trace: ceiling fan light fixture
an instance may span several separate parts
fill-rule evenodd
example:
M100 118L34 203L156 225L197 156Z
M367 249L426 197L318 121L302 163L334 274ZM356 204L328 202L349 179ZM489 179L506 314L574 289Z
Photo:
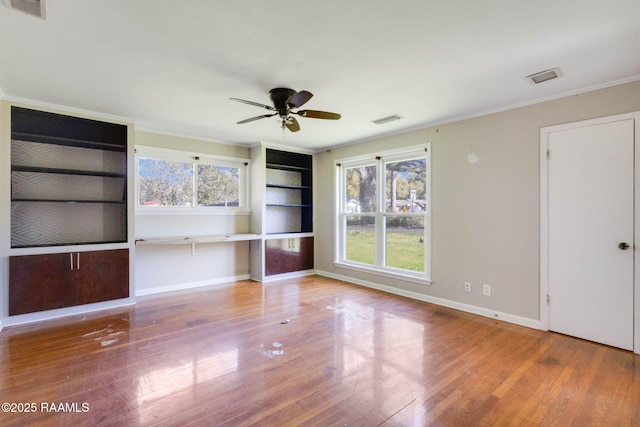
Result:
M46 0L3 0L4 5L8 8L16 10L26 14L40 18L46 20Z
M563 76L563 74L559 68L557 67L551 69L532 74L526 77L530 84L539 84L549 80L555 79Z
M394 114L375 120L373 120L372 123L379 125L399 120L403 118L402 116L395 114Z

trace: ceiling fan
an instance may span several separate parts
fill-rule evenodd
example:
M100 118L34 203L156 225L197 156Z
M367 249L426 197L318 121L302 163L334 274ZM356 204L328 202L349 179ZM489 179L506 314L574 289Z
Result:
M303 117L320 119L337 120L341 118L340 114L330 112L314 110L300 110L294 111L310 100L313 94L304 90L297 92L295 90L287 88L275 88L269 91L269 95L273 106L237 98L229 98L232 100L267 109L274 113L256 116L237 122L237 124L242 124L278 115L281 121L281 127L289 129L292 133L300 130L299 123L293 115L297 115Z

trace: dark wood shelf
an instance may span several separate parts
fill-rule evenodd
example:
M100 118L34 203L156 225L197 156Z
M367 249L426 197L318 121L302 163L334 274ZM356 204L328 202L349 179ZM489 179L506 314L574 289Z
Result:
M266 204L267 207L311 207L311 205L307 204Z
M17 198L12 198L11 201L14 202L29 202L29 203L33 202L42 203L42 202L47 203L67 203L71 204L78 203L83 203L106 204L126 204L126 201L120 201L98 200L79 200L57 199L39 199Z
M57 145L72 146L77 147L104 150L109 151L127 152L126 146L116 143L99 142L51 136L19 132L12 132L11 136L13 140L25 141L30 142Z
M126 178L126 174L99 171L79 170L72 169L52 168L44 167L26 166L12 165L12 172L26 172L50 174L60 174L84 176L108 177L113 178Z
M308 186L297 186L278 184L269 184L269 183L265 185L268 188L279 188L284 189L301 190L310 189L310 187Z
M95 120L13 106L11 106L11 131L12 139L39 143L97 149L102 150L126 152L127 148L128 133L126 125Z
M288 171L310 171L310 168L283 164L267 163L266 166L269 169L290 170Z

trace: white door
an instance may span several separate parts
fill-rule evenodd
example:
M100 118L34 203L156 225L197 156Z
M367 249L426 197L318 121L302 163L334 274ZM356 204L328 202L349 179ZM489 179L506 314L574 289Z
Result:
M629 119L550 132L548 138L548 309L550 330L633 351L634 268L634 119Z

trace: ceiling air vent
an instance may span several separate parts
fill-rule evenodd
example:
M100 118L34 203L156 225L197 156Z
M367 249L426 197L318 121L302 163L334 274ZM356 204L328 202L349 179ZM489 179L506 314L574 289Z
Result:
M550 80L560 77L563 75L559 68L555 68L543 71L527 76L526 79L532 84L538 84Z
M35 16L42 19L46 19L46 0L2 0L6 7L19 11L32 16Z
M372 123L379 125L383 124L402 119L403 117L396 114L388 116L372 121L374 122Z

